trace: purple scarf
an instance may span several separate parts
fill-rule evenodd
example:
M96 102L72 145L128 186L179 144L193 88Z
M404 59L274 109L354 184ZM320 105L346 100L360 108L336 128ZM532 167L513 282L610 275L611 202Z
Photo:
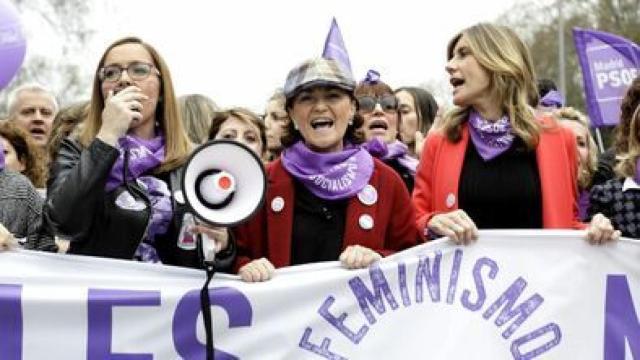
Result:
M362 145L371 155L384 161L388 160L397 159L398 163L409 171L414 177L415 175L418 163L418 160L408 154L408 147L400 141L396 140L389 144L376 137Z
M472 142L480 155L485 161L489 161L508 150L511 146L515 137L511 132L511 125L509 119L506 115L494 122L486 120L478 113L472 109L469 116L469 130Z
M4 152L3 143L4 142L0 141L0 170L3 170L5 167L5 159Z
M290 174L303 183L305 187L315 195L326 200L333 200L346 199L354 196L367 185L373 171L374 160L369 153L362 148L347 144L341 152L319 153L311 151L300 141L284 150L281 157L283 166Z
M559 91L553 90L551 90L541 98L539 102L541 106L560 108L564 106L564 100L562 95Z
M140 257L143 262L161 262L154 246L156 235L164 234L167 230L173 215L171 200L171 194L166 183L155 177L142 175L148 173L159 166L163 162L165 155L165 143L163 134L147 140L130 135L126 135L118 140L120 155L113 166L107 180L105 190L109 193L124 183L123 178L124 156L125 152L129 152L129 157L127 173L127 181L136 181L146 192L152 206L152 210L146 235L136 251L136 257Z
M588 217L588 210L590 206L590 192L587 190L582 190L579 195L578 202L579 217L581 221L586 221Z

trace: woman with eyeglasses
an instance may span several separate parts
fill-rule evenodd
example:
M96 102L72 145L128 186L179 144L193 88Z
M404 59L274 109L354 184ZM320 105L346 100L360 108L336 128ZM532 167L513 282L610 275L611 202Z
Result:
M153 47L137 38L124 38L111 44L100 59L94 80L88 116L78 137L63 140L51 169L48 184L48 198L44 211L47 221L56 232L71 240L68 252L72 253L195 267L200 265L193 238L195 233L203 233L217 240L219 248L227 248L220 255L219 267L224 267L224 260L231 261L227 232L200 225L181 230L186 209L180 190L180 170L192 147L183 128L168 66Z
M539 102L533 66L528 48L512 30L504 26L482 23L466 29L452 38L447 49L447 70L453 90L453 101L457 108L449 112L443 126L428 135L418 170L413 198L417 213L416 224L420 233L427 238L447 236L458 244L468 244L478 238L478 229L553 228L586 228L578 219L577 198L577 162L575 135L549 117L535 118L533 106ZM617 238L620 234L603 215L597 214L588 226L587 239L593 243L603 243Z
M399 134L400 124L400 117L398 109L398 101L391 87L381 81L378 73L370 69L364 80L356 87L355 91L358 107L358 116L363 119L360 129L366 142L365 147L375 157L380 159L386 164L395 170L402 179L410 194L414 186L414 178L418 160L410 155L408 146L401 142Z
M272 278L275 268L292 265L323 261L340 260L345 268L365 268L385 255L417 244L417 234L412 220L414 215L408 192L398 176L388 167L357 145L362 141L356 132L359 125L354 94L355 83L350 73L333 59L314 59L303 62L289 72L284 89L287 112L291 120L281 141L285 147L280 157L267 166L268 187L264 207L250 222L237 228L235 232L238 246L237 268L242 279L251 282L264 281Z

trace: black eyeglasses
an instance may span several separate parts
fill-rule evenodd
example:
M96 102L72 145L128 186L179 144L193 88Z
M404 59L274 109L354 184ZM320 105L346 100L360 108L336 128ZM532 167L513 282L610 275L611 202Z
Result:
M366 113L373 112L376 106L376 104L380 104L382 110L389 113L396 112L398 108L398 102L395 96L391 95L385 95L381 97L364 96L357 99L359 110Z
M160 73L152 64L141 62L132 62L126 66L116 65L110 65L102 67L99 71L98 76L101 81L111 82L115 82L121 79L123 71L126 71L129 77L133 80L140 81L145 79L153 72L160 77Z

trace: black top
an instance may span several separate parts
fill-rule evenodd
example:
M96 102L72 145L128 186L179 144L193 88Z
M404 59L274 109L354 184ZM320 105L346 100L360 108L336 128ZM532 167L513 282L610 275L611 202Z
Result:
M622 231L622 236L640 239L640 189L629 189L623 192L623 187L625 179L617 178L613 178L600 185L596 185L591 189L590 198L589 219L597 213L601 213L605 216L610 219L616 229Z
M459 183L459 208L463 209L475 223L479 229L530 228L542 228L542 199L540 183L535 151L528 151L520 139L516 138L511 148L504 153L489 161L485 161L481 158L472 142L468 143Z
M405 167L401 165L397 159L391 159L389 160L385 160L384 162L398 173L408 190L409 194L411 194L413 190L414 186L414 175Z
M291 250L291 265L323 261L334 261L338 259L342 250L343 238L346 220L346 212L348 200L331 201L322 199L314 195L300 182L295 181L295 197Z
M105 182L113 165L119 156L119 151L114 147L95 138L87 148L71 138L62 141L55 160L51 165L47 191L48 198L43 209L43 215L48 227L72 240L69 249L69 253L113 258L132 259L147 228L152 206L145 190L135 181L120 185L111 192L105 192ZM154 245L163 264L201 268L202 266L196 250L185 250L178 247L177 242L181 227L184 213L188 210L187 206L176 201L172 195L173 216L166 233L155 237ZM229 248L216 255L216 269L221 270L230 269L234 256L235 248L231 237ZM153 175L166 181L172 194L181 188L181 167L166 173ZM129 206L135 201L144 201L145 208ZM130 197L118 198L127 190Z
M606 151L598 156L597 168L592 178L590 187L596 185L603 184L607 181L616 178L614 170L616 163L615 154L615 148L611 148Z

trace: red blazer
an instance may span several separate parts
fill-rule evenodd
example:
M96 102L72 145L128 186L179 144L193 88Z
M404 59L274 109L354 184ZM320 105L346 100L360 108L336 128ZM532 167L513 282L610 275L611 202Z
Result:
M378 199L373 205L365 205L355 195L347 205L345 231L343 239L343 249L351 245L363 245L385 256L394 252L416 245L419 239L415 225L415 214L408 191L397 173L379 160L374 159L374 171L368 183L377 189ZM265 257L277 267L290 266L292 228L294 213L294 186L293 179L278 159L267 166L268 184L264 207L247 223L233 229L237 241L238 253L235 270L254 259ZM359 225L359 218L366 213L374 219L373 227L368 231ZM273 205L276 197L282 198L284 205L280 211L274 211L279 208Z
M536 155L541 185L543 228L572 228L581 229L586 226L579 221L577 202L578 195L577 180L577 151L575 137L571 131L560 126L552 119L541 118L542 129L536 151ZM462 126L462 139L456 143L449 142L441 132L433 132L428 135L417 171L412 199L416 210L416 225L421 236L425 237L424 229L434 215L458 209L458 192L460 175L469 138L468 122Z

